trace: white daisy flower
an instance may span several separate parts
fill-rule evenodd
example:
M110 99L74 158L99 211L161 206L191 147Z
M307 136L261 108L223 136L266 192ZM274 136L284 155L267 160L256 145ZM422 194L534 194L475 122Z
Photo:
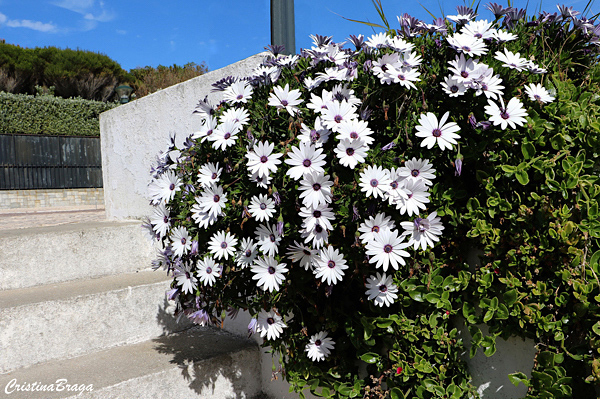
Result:
M502 62L502 66L517 70L518 71L522 71L526 69L528 63L527 59L520 57L520 53L513 53L504 47L504 53L498 51L495 53L494 58Z
M250 238L243 238L241 242L239 251L237 253L236 262L240 267L245 268L248 266L252 265L254 261L258 254L257 244Z
M310 247L305 245L300 244L294 240L294 245L287 248L288 249L287 256L293 262L299 262L299 265L306 270L312 269L315 263L318 256L318 251L314 250Z
M538 74L542 74L547 73L547 70L544 68L542 68L536 64L531 60L528 60L526 67L531 73Z
M250 205L248 207L250 214L258 221L267 221L274 215L275 211L275 202L266 195L260 193L259 196L253 196L250 201Z
M191 248L191 240L188 232L186 228L182 226L178 226L172 230L170 238L172 243L171 245L173 252L176 257L181 257L189 252Z
M193 294L197 288L197 279L190 270L190 265L184 266L180 264L175 264L173 274L177 285L182 287L182 292L184 293Z
M358 163L364 163L368 148L362 139L350 140L346 138L341 140L338 144L334 151L341 165L354 169Z
M505 130L509 125L511 129L515 129L516 125L521 126L526 122L527 113L523 107L523 105L518 98L515 97L510 100L506 106L502 98L500 100L501 105L499 106L489 98L488 101L488 105L484 107L485 113L490 116L490 121L496 126L500 125L501 129Z
M361 100L357 98L354 94L354 90L349 87L348 84L338 84L333 87L331 92L333 97L337 100L343 101L343 100L347 101L351 106L357 106L361 104Z
M166 207L164 203L160 203L158 206L154 207L152 216L150 216L150 222L152 226L153 231L157 233L161 238L166 235L171 226L170 212Z
M365 44L369 47L374 48L379 48L386 47L388 44L388 37L384 32L380 32L382 33L375 34L370 37Z
M298 137L301 143L310 143L314 144L316 148L322 148L323 144L327 142L332 131L329 130L323 125L319 116L315 118L314 128L310 129L306 124L302 123L301 133Z
M223 169L219 167L218 161L216 164L210 163L203 164L198 173L197 180L202 187L208 187L218 182Z
M309 230L313 228L318 224L322 226L328 230L332 230L333 228L331 221L335 220L335 216L332 209L325 204L321 204L317 206L300 207L299 216L303 217L303 227Z
M223 94L223 98L230 104L243 103L247 103L248 100L250 100L253 92L253 87L245 81L237 81L224 90Z
M209 242L209 249L214 256L218 259L226 258L226 260L231 256L235 256L235 247L238 242L237 238L229 232L219 231L214 234L211 238Z
M247 165L251 173L256 173L262 177L268 178L270 173L277 171L277 165L282 162L278 159L283 155L279 153L272 153L274 147L274 143L264 142L259 142L254 146L253 150L248 152L245 156L248 160Z
M423 180L406 180L404 187L408 194L406 199L399 197L395 203L396 207L402 215L406 213L409 217L413 214L418 215L420 211L426 209L425 204L430 202L429 198L430 194L427 190L428 189Z
M206 286L207 285L212 286L215 282L217 277L221 277L221 272L222 266L216 263L214 259L210 256L205 256L204 259L197 261L197 275L202 283Z
M382 232L381 232L371 241L366 244L366 254L370 256L369 263L376 263L376 267L382 267L385 272L390 265L396 270L398 270L400 265L406 265L404 258L411 256L408 252L403 250L409 246L408 242L403 242L404 236L399 237L397 230L387 230Z
M471 21L467 24L461 29L461 33L471 35L476 38L481 39L488 39L493 37L496 30L492 28L492 23L485 20L480 20L476 21Z
M192 213L192 219L201 227L206 229L209 226L213 224L218 220L218 216L212 216L207 212L203 211L201 206L198 202L201 197L196 197L196 204L193 205L191 209Z
M322 247L328 243L329 231L320 224L316 224L310 229L306 228L303 224L303 228L300 232L301 234L301 238L304 238L304 243L312 243L312 246L318 249Z
M367 197L373 196L375 198L385 198L385 194L384 190L385 186L390 184L391 180L389 175L389 171L379 166L369 165L360 175L360 180L359 184L362 192L363 190Z
M444 228L439 217L437 217L437 212L433 212L426 218L417 218L412 222L408 221L400 223L404 230L403 237L410 235L410 238L408 244L414 246L414 249L418 249L419 245L423 251L429 246L433 248L435 242L439 241L438 235L439 237L441 235Z
M235 144L238 137L237 134L240 130L240 125L236 122L229 120L225 122L218 125L214 132L208 140L213 141L212 147L215 149L219 149L224 150L228 147L232 146Z
M449 35L447 38L448 43L458 51L467 54L472 57L484 55L488 51L483 40L475 37L469 34L461 33L457 33L459 34Z
M271 182L271 177L270 175L266 176L259 175L257 171L253 173L252 172L248 175L251 182L255 183L258 187L263 188L268 188L268 186Z
M286 83L285 87L282 88L281 86L274 87L274 93L271 93L268 101L268 105L275 106L278 110L285 109L289 114L293 116L299 112L299 108L296 106L302 103L301 97L301 93L298 89L290 90L289 88L289 84Z
M326 163L324 158L326 157L321 148L317 149L315 145L308 143L300 143L299 147L291 146L291 152L288 153L288 157L284 162L292 167L285 173L294 179L298 180L307 174L315 172L321 174L325 173L323 167Z
M312 336L311 337L309 343L305 346L305 350L309 359L313 361L320 361L326 359L334 348L335 347L335 343L332 339L328 337L326 331L322 331Z
M249 123L250 119L250 113L244 108L240 107L238 108L230 108L223 112L220 118L220 123L224 123L228 121L234 122L238 124L241 130L242 127Z
M533 101L538 101L542 103L546 103L554 101L555 98L549 94L547 90L540 84L535 84L531 83L525 87L525 91L529 97Z
M448 75L445 79L441 84L443 88L445 93L446 93L451 97L456 97L465 94L467 88L464 83L455 78L455 75Z
M373 62L373 66L371 70L374 75L380 78L382 81L382 84L385 83L383 80L387 80L388 76L388 71L391 69L398 69L402 68L402 64L400 60L400 54L395 52L389 54L385 54Z
M426 186L432 186L433 184L432 180L436 177L435 175L436 169L434 169L432 164L430 163L428 159L418 159L413 156L412 160L407 160L404 166L399 168L398 172L400 176L402 176L409 180L422 180Z
M300 183L300 188L301 192L300 197L304 206L311 206L315 207L321 204L326 204L331 202L331 186L334 184L329 180L329 176L313 172L304 176Z
M513 34L501 29L499 29L494 32L493 37L496 41L501 42L505 42L515 40L518 38L518 35Z
M196 197L196 200L202 212L208 213L211 217L215 218L223 214L223 210L226 206L227 196L224 192L222 187L217 185L211 185L213 186L206 187L202 193L201 197Z
M333 285L342 280L344 274L344 270L348 268L342 254L331 246L320 250L319 257L316 262L316 268L314 269L315 277L325 283Z
M273 256L278 253L278 246L282 238L282 236L278 233L276 224L270 225L266 225L262 224L256 229L255 234L256 238L260 251L270 256Z
M327 109L327 105L333 100L333 94L329 91L323 89L320 97L315 94L311 92L311 101L307 104L307 108L312 109L316 114L320 114L323 110Z
M419 125L415 127L417 131L416 136L424 139L421 143L422 147L427 146L428 149L432 148L436 143L443 150L447 148L452 150L452 144L457 144L456 139L461 137L455 133L461 130L455 122L446 122L449 116L449 112L446 112L442 117L439 122L436 116L432 113L428 112L427 114L420 114Z
M362 140L368 148L375 140L370 136L374 133L368 126L368 122L357 119L353 119L351 120L345 121L340 124L337 136L335 137L339 140L349 139L350 140Z
M408 42L401 37L400 36L396 36L390 39L389 40L389 46L399 53L402 53L409 52L414 49L414 44Z
M389 78L389 82L386 78L386 83L396 83L408 88L413 89L417 89L413 82L419 81L420 72L416 69L412 68L407 68L403 67L399 69L394 68L390 68L387 72Z
M453 78L458 81L466 84L472 80L476 72L480 67L478 60L474 60L470 58L465 58L464 54L461 53L460 56L456 56L455 59L449 62L450 66L449 70L453 72Z
M321 117L322 123L330 130L333 132L339 132L342 122L353 119L357 119L356 108L346 101L339 101L333 100L327 104L327 109L322 110Z
M211 137L218 124L218 122L216 118L212 116L208 116L204 121L200 129L192 134L192 139L201 139L201 143Z
M284 275L288 270L285 264L282 263L278 264L276 260L271 256L258 257L254 260L254 264L251 266L251 270L254 274L251 279L258 280L257 285L265 291L273 292L279 290L280 286L285 279Z
M376 273L376 276L371 275L367 280L366 284L368 299L369 300L373 301L376 306L391 306L397 298L397 294L398 290L397 286L393 283L392 276L387 276L384 272L382 276L380 273Z
M391 206L396 203L398 196L407 199L408 197L408 191L405 190L404 186L406 177L400 174L401 168L392 168L389 173L390 179L390 183L386 185L382 188L388 201Z
M363 244L365 244L373 240L383 231L390 230L395 228L395 224L391 217L386 215L383 213L379 213L374 217L370 216L369 218L359 225L358 231L362 233L359 237Z
M415 52L411 51L401 51L399 60L403 68L407 68L414 69L418 68L422 62L422 57Z
M273 340L278 339L283 331L287 326L282 319L275 310L272 310L268 312L263 311L258 315L257 319L256 328L256 332L260 333L261 337L265 337L269 340Z
M503 95L502 89L505 87L501 85L502 79L497 75L493 75L493 69L487 66L483 66L476 72L480 75L477 77L470 83L470 87L474 89L477 96L484 94L488 98L495 99Z
M160 203L169 203L173 198L176 192L179 191L183 183L173 171L169 170L162 174L161 174L159 178L152 181L149 186L148 189L152 204L157 205Z

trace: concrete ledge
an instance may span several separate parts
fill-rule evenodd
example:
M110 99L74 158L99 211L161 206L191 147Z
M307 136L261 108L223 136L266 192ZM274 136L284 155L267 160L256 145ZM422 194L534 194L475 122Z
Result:
M168 310L164 299L171 280L161 271L145 271L136 273L44 286L11 290L0 292L0 345L3 349L0 359L0 373L55 359L69 358L112 347L144 341L168 332L179 331L190 326L189 322L178 324Z
M87 387L92 385L93 391L85 391L77 397L78 392L14 392L6 398L51 399L63 398L108 399L124 398L147 399L181 399L185 398L248 399L255 397L261 390L260 381L257 377L260 372L259 350L253 342L216 329L197 327L181 333L157 338L143 343L114 348L76 358L51 362L11 372L0 376L0 388L2 393L13 379L18 384L30 383L51 384L60 379L66 379L69 384Z
M0 190L0 209L38 208L66 206L84 206L91 205L103 207L104 195L102 188L83 188L79 189L44 189L22 190Z
M2 253L0 260L0 291L85 278L93 278L118 273L133 272L149 268L156 254L149 240L144 237L140 222L90 222L86 223L0 231L0 246Z

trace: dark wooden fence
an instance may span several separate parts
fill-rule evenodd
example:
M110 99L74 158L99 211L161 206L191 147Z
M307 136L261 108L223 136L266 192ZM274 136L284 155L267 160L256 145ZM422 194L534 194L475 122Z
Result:
M102 187L100 137L52 136L23 135L0 135L0 190L23 189L91 188Z

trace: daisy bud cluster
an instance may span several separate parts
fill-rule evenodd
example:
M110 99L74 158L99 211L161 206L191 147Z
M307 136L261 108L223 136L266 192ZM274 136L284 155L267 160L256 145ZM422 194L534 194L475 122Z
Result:
M493 21L481 19L469 7L459 7L458 13L428 24L406 14L398 18L399 28L367 37L351 36L349 48L327 36L313 35L313 46L300 54L284 56L274 46L266 60L247 77L230 77L214 84L223 99L217 103L201 99L194 112L198 129L190 133L183 149L172 144L159 157L149 185L149 199L154 208L147 225L157 245L158 255L154 268L162 267L174 278L169 296L178 303L178 313L201 325L220 325L227 313L234 315L241 309L250 313L249 334L258 333L266 344L283 354L288 372L300 379L333 367L354 375L349 365L358 359L377 366L379 372L402 369L402 384L417 386L422 380L408 366L418 363L414 351L433 368L440 368L442 358L458 362L456 332L447 321L449 315L458 313L452 298L460 299L470 282L463 240L476 239L495 248L508 244L497 236L501 230L475 218L496 217L495 206L511 207L496 194L485 202L477 200L480 190L493 190L502 175L526 187L530 180L526 168L544 166L535 162L539 153L532 142L540 136L538 116L554 109L559 95L549 55L524 48L520 34L527 29L555 29L546 22L533 26L524 24L518 11L492 4ZM432 330L422 335L435 336L435 350L415 348L416 332L424 322ZM576 30L589 39L585 46L595 46L596 30L580 21ZM460 378L462 390L468 391L468 375L447 376L445 384ZM337 392L362 390L365 381L359 382ZM560 28L575 16L563 11ZM526 157L517 167L510 164L511 157ZM487 213L480 209L482 202L491 207ZM395 348L385 355L386 344Z

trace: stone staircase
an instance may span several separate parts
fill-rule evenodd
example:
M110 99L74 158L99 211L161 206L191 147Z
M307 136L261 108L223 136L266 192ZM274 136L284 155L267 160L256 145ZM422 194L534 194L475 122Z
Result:
M156 398L166 399L213 398L261 398L261 352L255 341L210 327L194 327L189 323L176 323L164 298L171 280L163 271L153 271L148 268L155 252L143 235L139 222L111 222L105 221L0 231L0 398L22 399L79 398L117 399Z

